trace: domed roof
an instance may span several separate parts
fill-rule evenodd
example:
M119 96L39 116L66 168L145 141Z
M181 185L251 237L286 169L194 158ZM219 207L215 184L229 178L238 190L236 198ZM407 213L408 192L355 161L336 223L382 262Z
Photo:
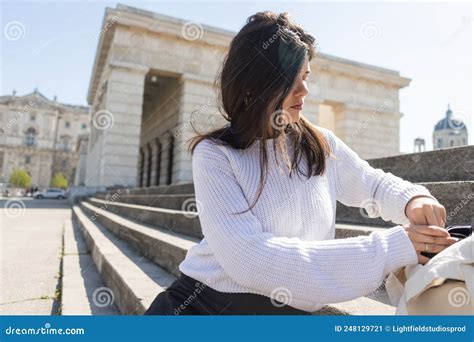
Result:
M461 120L457 118L453 117L449 104L448 105L448 109L446 112L446 116L436 124L434 130L437 131L446 129L451 130L467 130L465 123Z

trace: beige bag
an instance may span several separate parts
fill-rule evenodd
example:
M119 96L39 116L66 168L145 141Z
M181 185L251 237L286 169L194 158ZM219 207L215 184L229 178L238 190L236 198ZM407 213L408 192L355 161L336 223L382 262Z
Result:
M392 304L397 307L396 315L474 315L474 241L472 235L452 245L436 255L426 265L411 265L400 268L389 274L385 286Z

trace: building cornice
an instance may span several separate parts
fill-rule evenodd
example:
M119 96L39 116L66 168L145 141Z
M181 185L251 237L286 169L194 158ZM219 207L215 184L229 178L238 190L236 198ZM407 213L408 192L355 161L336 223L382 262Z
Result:
M30 105L31 109L35 109L39 105L49 106L51 110L55 110L64 112L79 113L88 114L89 108L90 107L78 105L72 105L63 103L53 100L49 99L38 91L36 90L32 93L26 94L21 96L15 95L8 95L0 96L0 105L4 105L13 108L23 109L22 107Z
M119 4L114 8L106 8L104 16L88 90L87 100L90 105L94 102L94 94L97 92L103 70L113 41L113 37L117 26L133 27L138 29L169 36L183 38L183 29L184 25L191 22L186 20L124 5ZM393 87L400 88L408 86L411 80L401 76L398 71L375 66L321 53L317 53L312 63L314 68L333 73L341 74L377 82ZM206 40L188 41L189 44L203 44L222 47L227 49L236 32L198 23L192 23L201 29Z

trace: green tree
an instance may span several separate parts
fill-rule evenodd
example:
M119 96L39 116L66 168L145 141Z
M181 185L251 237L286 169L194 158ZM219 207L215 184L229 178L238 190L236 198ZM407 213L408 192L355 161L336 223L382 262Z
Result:
M52 187L60 188L64 189L68 187L68 181L64 175L60 172L59 172L54 175L54 176L51 183L52 185Z
M11 175L10 174L10 178L9 182L14 186L22 188L26 188L30 186L32 181L30 176L25 169L14 169Z

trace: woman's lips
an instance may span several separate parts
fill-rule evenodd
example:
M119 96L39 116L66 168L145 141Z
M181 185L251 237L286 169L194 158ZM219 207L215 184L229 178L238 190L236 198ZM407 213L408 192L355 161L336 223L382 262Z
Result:
M303 106L303 105L300 104L300 105L291 106L291 108L299 110L302 110Z

